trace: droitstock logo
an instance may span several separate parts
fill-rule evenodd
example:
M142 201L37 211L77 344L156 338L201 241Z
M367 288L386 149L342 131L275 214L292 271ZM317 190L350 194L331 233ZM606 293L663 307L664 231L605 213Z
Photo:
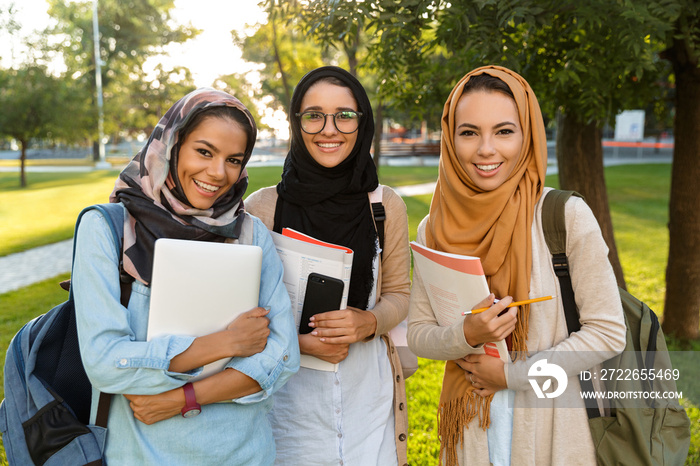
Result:
M537 397L541 399L546 398L555 398L561 395L567 387L568 379L564 370L558 364L548 363L546 359L541 359L534 363L530 368L528 372L529 379L528 380L533 388ZM556 390L549 392L552 388L552 377L556 380L557 385ZM540 379L546 377L541 387L537 379L533 379L532 377Z

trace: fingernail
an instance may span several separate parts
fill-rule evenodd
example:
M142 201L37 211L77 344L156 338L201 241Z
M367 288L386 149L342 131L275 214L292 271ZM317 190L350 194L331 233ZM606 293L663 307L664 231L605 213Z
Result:
M325 342L327 340L325 338L321 338L319 339L321 342Z
M269 306L265 306L264 309L269 312L270 310L271 312L271 307Z
M317 331L313 331L312 330L311 335L315 335L313 336L317 335L318 332Z
M315 320L315 316L311 316L309 320L312 321L314 321Z

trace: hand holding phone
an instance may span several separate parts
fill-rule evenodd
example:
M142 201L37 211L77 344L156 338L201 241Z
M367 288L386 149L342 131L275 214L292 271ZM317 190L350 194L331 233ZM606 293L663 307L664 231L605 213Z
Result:
M310 273L307 282L299 330L299 334L308 334L313 330L309 325L309 319L314 315L321 313L340 309L344 285L342 280L328 276L316 273Z

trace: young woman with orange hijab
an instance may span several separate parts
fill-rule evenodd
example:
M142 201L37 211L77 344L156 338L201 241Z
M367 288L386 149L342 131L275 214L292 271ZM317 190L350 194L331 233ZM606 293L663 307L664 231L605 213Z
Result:
M476 307L489 307L488 311L468 316L451 327L439 327L419 272L415 268L409 314L408 344L418 356L446 361L439 411L439 432L443 465L499 465L596 464L585 408L578 394L577 375L624 349L625 326L614 274L607 258L608 251L595 218L582 199L572 198L566 203L567 251L582 326L580 331L568 335L559 289L542 231L541 211L547 160L545 131L539 105L530 86L521 76L500 66L486 66L469 72L454 87L444 106L438 182L428 215L419 226L417 242L441 251L480 257L492 294ZM539 404L527 372L540 353L562 367L568 377L566 396L548 399ZM505 338L511 352L511 364L478 352L484 343ZM553 300L507 309L510 302L549 295L556 296Z

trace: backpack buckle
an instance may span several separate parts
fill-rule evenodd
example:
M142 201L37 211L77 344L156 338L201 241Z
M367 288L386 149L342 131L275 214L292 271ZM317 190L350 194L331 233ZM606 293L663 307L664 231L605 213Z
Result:
M559 277L565 277L569 276L569 266L567 257L565 253L552 254L552 261L554 269L555 274Z

